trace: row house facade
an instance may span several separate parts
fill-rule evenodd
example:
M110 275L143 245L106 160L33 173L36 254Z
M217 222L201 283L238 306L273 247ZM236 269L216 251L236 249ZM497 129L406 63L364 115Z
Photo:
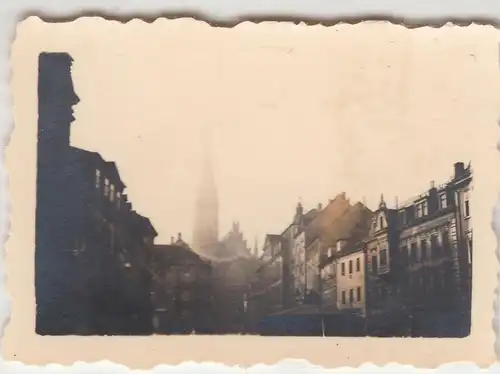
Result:
M280 234L267 234L260 259L262 263L258 271L257 281L252 285L250 295L250 308L259 311L252 314L261 317L278 312L282 312L302 304L319 304L321 285L319 265L325 249L323 233L329 228L352 207L344 193L337 196L324 208L320 205L316 208L305 212L301 203L297 205L295 214L290 225Z
M148 261L148 253L157 234L150 221L133 210L124 191L126 187L120 177L115 163L106 161L97 153L70 146L70 129L73 119L72 108L79 100L74 91L71 75L72 58L67 53L41 53L39 57L38 105L39 113L38 123L35 261L36 333L44 335L79 334L151 334L151 305L149 301L150 276L145 266Z
M210 262L202 258L188 247L179 234L178 239L169 245L156 245L151 249L150 265L149 269L153 275L151 290L151 300L153 307L153 317L152 317L154 333L159 334L186 334L194 332L201 333L211 333L213 329L214 306L212 280L212 267Z
M340 194L323 209L317 208L307 221L300 205L290 226L280 235L268 235L264 246L257 293L261 310L260 316L270 314L274 309L267 306L273 302L279 305L281 312L298 304L308 303L304 294L320 294L321 313L344 313L362 316L365 322L357 326L371 336L466 336L470 328L471 285L472 275L472 232L470 198L472 191L472 168L458 161L450 179L441 186L431 185L427 191L403 204L389 208L382 195L377 209L373 212L360 203L352 205L344 194Z
M396 333L414 336L466 336L470 327L470 314L472 231L470 216L469 196L471 191L472 173L471 167L460 162L455 164L452 179L437 188L433 182L427 192L394 209L388 209L383 198L372 222L372 228L367 243L367 281L369 293L369 309L374 329L387 330L390 326L384 326L383 321L400 319L402 328Z
M332 224L331 228L323 234L320 240L321 246L319 254L319 279L321 299L323 310L333 312L348 310L360 315L366 315L366 295L365 272L366 254L364 240L367 236L373 213L363 204L359 202L352 206Z

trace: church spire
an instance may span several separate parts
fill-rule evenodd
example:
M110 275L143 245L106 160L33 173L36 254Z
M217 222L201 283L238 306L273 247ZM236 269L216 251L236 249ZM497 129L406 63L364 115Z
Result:
M198 193L196 200L195 213L195 220L193 232L193 250L206 254L211 254L217 249L218 243L218 199L213 164L213 134L212 129L205 126L201 132L202 138L202 167Z

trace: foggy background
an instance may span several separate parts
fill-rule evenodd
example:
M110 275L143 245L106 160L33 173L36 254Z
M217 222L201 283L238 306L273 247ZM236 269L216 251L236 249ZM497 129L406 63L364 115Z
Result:
M454 161L471 161L477 149L470 146L478 136L472 123L475 111L486 109L485 92L476 65L478 59L490 59L485 46L478 43L472 32L444 32L429 28L406 30L385 24L370 28L340 25L318 34L318 28L299 29L290 24L278 26L266 33L259 32L259 27L213 28L201 23L187 34L173 24L146 28L129 28L113 33L89 32L73 35L74 45L67 48L74 58L73 74L76 91L81 100L75 108L76 120L72 128L72 145L100 152L106 160L116 161L134 209L151 219L159 234L157 243L167 242L180 231L190 243L194 217L194 204L202 166L202 128L209 126L213 132L215 176L219 192L221 236L230 230L232 220L239 220L250 246L257 236L261 245L265 233L281 233L291 221L299 198L308 210L344 191L353 202L365 200L369 208L376 208L382 192L390 207L398 196L400 202L425 191L434 179L438 185L451 177ZM374 28L380 35L372 36Z

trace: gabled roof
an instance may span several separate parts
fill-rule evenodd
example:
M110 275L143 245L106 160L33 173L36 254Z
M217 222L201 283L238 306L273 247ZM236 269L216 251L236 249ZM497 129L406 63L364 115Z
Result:
M338 240L343 239L351 238L356 235L368 235L372 220L373 212L370 210L362 203L357 203L348 210L348 211L332 224L330 228L321 233L321 240L328 245L335 245Z
M332 200L329 203L323 210L317 212L312 220L310 221L305 229L306 233L306 246L312 244L315 240L319 238L323 231L328 230L334 223L338 219L351 207L351 205L344 193L338 195Z
M154 256L155 256L166 264L175 265L179 265L197 263L203 264L204 263L210 263L203 259L197 254L191 250L187 248L175 245L155 245L153 249L151 250Z

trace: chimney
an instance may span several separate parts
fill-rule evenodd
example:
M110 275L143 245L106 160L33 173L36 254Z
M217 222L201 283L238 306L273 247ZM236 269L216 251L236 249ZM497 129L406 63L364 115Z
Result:
M323 208L321 203L318 203L317 208L318 211L321 211Z
M454 177L457 178L463 175L465 171L465 167L463 162L458 162L454 164Z
M178 241L182 241L182 235L179 231L178 236Z
M69 54L65 53L51 53L43 52L39 55L38 68L38 130L39 138L38 143L39 159L44 160L48 158L51 162L53 157L59 157L58 152L66 149L70 144L70 126L74 119L73 114L73 106L78 103L79 99L74 90L71 69L73 60Z
M171 244L174 244L175 240L174 241L174 236L171 236Z

